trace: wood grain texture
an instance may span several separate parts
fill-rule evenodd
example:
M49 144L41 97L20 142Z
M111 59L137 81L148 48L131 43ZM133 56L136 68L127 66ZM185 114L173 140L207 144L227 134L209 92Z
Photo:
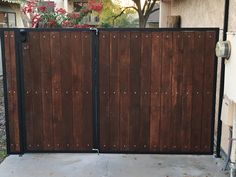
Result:
M8 117L9 129L8 129L10 141L9 142L9 149L11 153L19 153L20 151L20 137L19 122L18 97L17 84L16 63L16 53L15 38L15 34L12 30L8 32L4 32L5 55L6 71L7 88L8 92L7 94L8 104Z

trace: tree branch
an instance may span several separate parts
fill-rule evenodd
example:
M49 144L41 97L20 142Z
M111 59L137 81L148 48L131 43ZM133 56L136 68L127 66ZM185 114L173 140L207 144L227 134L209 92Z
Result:
M114 21L119 17L128 9L133 9L137 11L138 13L138 9L137 8L133 6L128 6L130 7L125 7L118 15L114 16L113 17L113 27L114 25Z

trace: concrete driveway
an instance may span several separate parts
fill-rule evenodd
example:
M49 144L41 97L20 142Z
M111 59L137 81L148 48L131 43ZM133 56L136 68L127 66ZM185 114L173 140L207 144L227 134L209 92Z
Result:
M137 155L115 154L99 154L101 155L93 154L25 154L24 156L20 157L16 155L12 155L6 158L0 166L0 177L224 177L229 176L220 170L223 165L222 160L213 158L212 156L198 156L176 155Z

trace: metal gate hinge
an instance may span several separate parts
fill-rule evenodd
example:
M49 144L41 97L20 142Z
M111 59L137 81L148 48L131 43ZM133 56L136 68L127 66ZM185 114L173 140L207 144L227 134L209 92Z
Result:
M99 32L98 28L92 27L90 29L91 31L95 31L95 33L97 36Z
M100 151L99 153L99 149L92 149L92 151L96 151L99 156Z

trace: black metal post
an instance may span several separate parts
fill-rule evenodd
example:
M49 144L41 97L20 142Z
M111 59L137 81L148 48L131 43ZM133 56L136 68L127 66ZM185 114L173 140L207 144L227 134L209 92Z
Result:
M225 73L225 60L226 59L222 58L221 65L221 69L220 86L220 90L219 105L218 120L217 131L217 135L216 152L216 157L219 158L221 157L220 153L221 149L221 143L222 125L221 116L222 110L222 106L224 93L224 89ZM223 36L223 40L226 40L227 38L228 25L229 9L229 0L225 0L225 8L224 19Z

